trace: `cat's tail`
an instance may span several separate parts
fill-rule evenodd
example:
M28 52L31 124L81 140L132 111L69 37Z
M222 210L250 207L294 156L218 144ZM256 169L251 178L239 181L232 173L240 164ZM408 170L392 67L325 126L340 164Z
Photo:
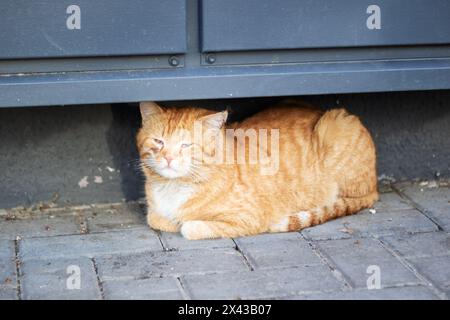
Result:
M314 127L313 136L313 142L322 166L325 172L335 179L339 186L340 194L343 197L360 197L375 191L377 179L376 174L376 157L375 146L369 132L363 125L357 116L351 115L344 109L334 109L324 113Z
M315 125L313 132L313 143L316 143L316 149L320 158L323 162L326 168L336 168L336 169L345 164L345 161L348 157L344 155L350 150L354 148L359 136L359 130L362 126L357 116L351 115L344 109L334 109L324 113Z
M364 196L355 198L340 198L335 202L333 206L312 209L310 210L297 212L284 217L279 221L269 227L269 232L281 232L298 231L310 227L341 217L359 212L361 210L369 208L378 200L378 193L375 191ZM353 232L350 230L343 230L343 232Z

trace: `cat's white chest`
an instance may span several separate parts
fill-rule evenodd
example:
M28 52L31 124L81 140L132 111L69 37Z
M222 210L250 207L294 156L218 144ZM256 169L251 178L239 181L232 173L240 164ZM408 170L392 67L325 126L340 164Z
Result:
M192 187L186 185L175 183L156 183L152 185L153 204L155 212L171 220L175 218L178 214L179 209L191 196L193 192Z

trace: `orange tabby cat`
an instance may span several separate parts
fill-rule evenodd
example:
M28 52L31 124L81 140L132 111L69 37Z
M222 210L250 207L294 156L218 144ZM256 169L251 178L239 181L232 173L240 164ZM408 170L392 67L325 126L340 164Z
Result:
M227 112L216 112L192 107L163 109L153 102L144 102L139 105L144 123L137 136L137 144L146 181L145 188L148 210L147 221L152 228L170 232L181 232L186 239L197 239L244 236L267 232L297 231L342 216L355 213L362 209L370 207L378 200L375 147L369 133L356 116L350 115L343 109L336 109L324 112L294 101L286 101L260 112L242 122L226 126ZM255 143L255 136L250 134L244 139L238 139L224 129L239 129L266 134L266 144L259 139L256 143L260 162L249 161L251 152L250 137ZM235 153L226 161L207 161L205 160L230 151ZM244 164L237 155L240 148L244 150ZM261 170L263 166L272 168L265 173ZM200 131L195 127L199 122L202 126ZM216 135L205 135L212 130ZM223 139L223 145L218 144L219 138Z

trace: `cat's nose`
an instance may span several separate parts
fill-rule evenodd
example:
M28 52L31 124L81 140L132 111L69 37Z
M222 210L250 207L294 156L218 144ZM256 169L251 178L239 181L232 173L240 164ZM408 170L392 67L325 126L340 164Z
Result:
M164 158L166 159L168 166L170 166L170 164L173 159L170 155L166 155Z

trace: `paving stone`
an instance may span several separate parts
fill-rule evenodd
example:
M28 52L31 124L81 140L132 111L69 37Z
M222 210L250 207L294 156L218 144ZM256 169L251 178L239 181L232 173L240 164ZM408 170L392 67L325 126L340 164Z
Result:
M30 299L55 299L59 300L72 299L100 299L101 297L94 266L91 260L86 258L79 258L77 259L56 259L34 260L25 261L22 265L23 276L21 281L22 293L22 298L27 300ZM78 266L80 270L80 289L69 289L68 282L69 277L73 276L68 269L69 266Z
M416 185L411 185L409 186L402 187L402 191L415 202L425 209L426 209L430 216L432 216L445 231L450 231L450 188L443 187L437 188L429 188L425 186L423 187Z
M87 206L82 208L65 208L60 215L56 209L52 220L47 213L36 216L30 212L30 217L15 215L21 219L7 221L4 215L0 219L0 251L0 299L18 299L15 257L15 237L20 234L22 240L18 241L21 264L21 297L28 299L100 299L101 295L92 258L94 258L102 283L104 297L108 299L228 299L276 298L317 299L428 299L445 298L436 289L450 296L450 232L438 230L435 224L395 193L389 192L381 195L381 201L375 205L376 213L372 214L365 210L360 214L335 220L303 231L303 235L311 241L336 270L332 271L315 253L300 233L269 234L231 239L196 241L185 240L179 233L160 233L161 243L158 234L146 227L144 215L138 203ZM422 188L410 185L405 192L439 222L446 231L449 215L449 188ZM67 265L77 265L81 268L82 290L67 290ZM370 264L380 266L382 290L366 290L366 281L372 275L365 272ZM424 283L384 246L393 250L433 284ZM87 226L91 234L79 234L83 218L87 219ZM347 281L354 289L344 285L343 279ZM242 253L235 249L236 243ZM250 271L249 262L255 271ZM174 277L180 277L181 283Z
M436 231L438 230L437 226L419 211L412 209L403 210L398 209L389 212L377 211L374 215L367 211L362 212L358 214L345 217L330 221L320 225L305 229L302 232L306 238L314 240L343 239L355 238L373 236L377 237L387 235L402 233L412 233Z
M381 245L377 240L371 239L344 239L342 240L318 241L317 245L320 249L336 266L346 277L354 287L367 287L367 279L372 275L367 273L368 267L373 265L380 267L381 286L386 287L398 285L405 285L420 284L420 280L395 257L384 248Z
M407 258L407 260L423 275L444 291L450 291L450 255L445 256L427 257Z
M380 194L380 199L375 204L373 208L378 211L389 211L398 210L413 209L413 207L409 202L408 200L404 199L398 195L399 194L392 192L388 192L390 193L386 193Z
M13 241L4 240L0 240L0 288L16 288L16 274L15 253L15 245Z
M175 233L161 232L161 240L165 248L171 250L201 249L227 248L234 248L235 246L234 242L230 239L222 239L200 240L196 240L194 241L185 239L180 233Z
M413 286L411 287L405 287L377 289L370 290L366 289L359 289L347 291L341 291L326 293L320 293L300 296L290 297L290 299L297 300L303 299L310 300L437 300L440 298L433 294L431 290L424 286Z
M419 271L418 272L434 283L438 287L445 292L450 293L450 234L443 232L428 233L405 236L394 236L383 238L381 240L394 249Z
M443 232L432 232L428 233L411 235L397 235L380 238L386 243L393 248L403 256L408 257L425 257L446 255L450 255L450 234Z
M107 281L103 282L103 291L106 299L119 300L180 300L184 298L179 287L177 279L172 277L166 277L164 278L154 278L134 280L118 281Z
M145 220L145 216L139 204L137 203L129 203L121 206L113 207L109 209L97 209L93 208L86 218L89 232L93 233L100 232L105 232L115 230L137 228L148 228Z
M374 206L376 212L373 214L368 210L364 210L357 214L341 218L310 228L305 229L301 232L306 238L316 240L341 239L346 239L355 237L376 236L389 234L393 234L397 232L423 232L437 230L436 226L418 211L413 210L413 209L407 200L403 199L396 193L391 192L380 194L380 199Z
M301 266L294 268L267 270L260 270L249 272L226 273L222 274L194 275L183 276L182 279L184 286L190 297L194 299L258 299L288 296L308 292L319 292L325 290L341 290L344 285L335 278L327 267L320 265L315 266Z
M391 193L395 191L394 190L392 187L391 182L384 180L379 180L378 183L377 188L380 195L383 194L387 193Z
M8 287L4 287L0 286L0 300L17 300L18 298L18 296L17 289Z
M58 258L56 257L66 258L83 256L88 257L92 257L104 254L123 253L140 252L154 250L163 250L160 242L155 232L149 229L143 230L139 229L133 230L125 230L103 233L68 236L28 239L21 240L20 251L22 259L34 259L42 257L51 258Z
M99 272L102 280L121 279L131 279L195 273L199 273L235 271L241 271L249 269L240 253L233 249L221 249L209 250L192 250L161 252L162 251L139 253L141 254L121 255L105 257L97 259Z
M82 227L78 216L72 215L68 216L50 218L49 216L32 219L21 219L0 221L0 239L7 239L14 240L18 235L22 238L43 237L62 235L78 234L82 233Z
M304 265L314 265L321 264L321 260L312 250L307 241L302 238L300 234L296 232L288 233L266 234L249 237L242 237L235 240L241 250L255 269L266 268L274 268L295 266Z
M14 241L6 240L0 240L0 258L2 259L8 257L14 257L14 253L15 251L14 247L15 245Z
M350 239L356 237L349 232L355 232L346 228L346 226L349 223L346 217L341 219L332 220L322 224L308 228L302 230L301 233L306 239L311 240L329 240L346 239Z

